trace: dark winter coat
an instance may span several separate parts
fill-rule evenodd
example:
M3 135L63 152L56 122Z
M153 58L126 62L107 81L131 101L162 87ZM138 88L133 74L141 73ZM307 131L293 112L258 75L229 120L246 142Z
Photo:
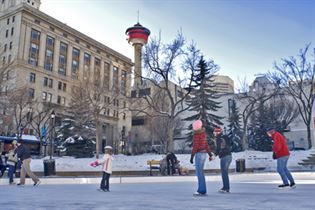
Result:
M274 140L273 149L272 149L275 154L277 159L281 157L288 156L290 155L289 150L287 146L286 140L285 137L278 132L276 132L271 135L272 139Z
M15 153L16 153L18 158L22 161L26 159L31 158L31 154L29 148L26 146L22 144L20 145L16 148Z
M222 158L228 155L231 155L231 141L228 137L228 136L220 134L216 138L216 152L214 153L220 157L218 158Z

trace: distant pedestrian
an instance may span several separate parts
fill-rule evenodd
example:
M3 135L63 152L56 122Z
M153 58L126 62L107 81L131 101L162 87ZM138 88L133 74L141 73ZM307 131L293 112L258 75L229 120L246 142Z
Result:
M33 186L36 186L40 184L40 181L36 175L32 172L30 168L31 156L29 148L25 145L20 142L22 141L18 141L17 143L17 147L15 151L15 155L16 153L19 160L20 158L21 163L20 182L16 185L20 186L24 186L25 184L25 178L26 174L30 177L31 177L34 183Z
M290 172L287 167L287 163L290 155L288 147L286 141L285 137L274 129L275 128L268 128L266 132L268 136L272 138L274 142L272 150L274 155L273 156L274 159L277 159L277 171L279 174L283 182L284 183L278 186L280 189L287 188L292 187L290 188L295 188L296 186L293 178Z
M6 152L4 151L2 151L0 157L0 177L1 177L3 176L5 171L6 171L7 165L7 159L5 155L6 155Z
M193 164L194 162L194 156L195 158L195 166L196 174L198 181L198 188L196 192L193 195L197 196L202 195L206 195L207 191L206 188L206 184L204 172L204 167L205 161L207 157L207 153L209 156L209 160L211 161L213 157L208 145L207 138L205 130L202 126L202 120L198 120L193 122L193 128L194 132L193 139L193 146L191 154L190 163Z
M231 142L229 138L225 135L222 134L222 130L219 126L214 129L214 135L216 139L216 150L215 154L220 157L220 167L223 186L219 191L221 193L228 193L230 192L230 188L229 175L228 173L230 164L231 164L232 159L231 150Z
M172 152L168 152L166 155L167 167L167 171L168 175L174 175L176 171L176 167L177 159L176 155Z
M17 141L15 140L13 140L10 149L6 155L7 159L8 173L9 180L9 184L14 184L13 176L15 171L15 167L17 163L17 155L15 154L16 144L17 146Z
M109 192L109 182L110 176L112 173L112 163L113 159L112 154L112 150L113 150L111 146L107 146L103 149L105 149L105 153L102 160L97 160L90 165L95 167L101 165L103 166L103 174L102 179L100 184L100 188L97 190L104 192Z

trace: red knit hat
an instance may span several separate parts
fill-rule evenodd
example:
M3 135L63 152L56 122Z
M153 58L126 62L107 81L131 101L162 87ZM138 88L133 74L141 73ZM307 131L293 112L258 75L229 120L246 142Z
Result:
M218 133L222 132L222 129L219 127L215 127L214 130L214 132L218 132Z

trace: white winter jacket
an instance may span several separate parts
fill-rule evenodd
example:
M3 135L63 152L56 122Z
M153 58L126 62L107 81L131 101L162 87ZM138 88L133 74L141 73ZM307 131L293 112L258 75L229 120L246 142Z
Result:
M112 155L108 154L106 154L104 155L102 160L98 161L100 163L98 164L103 164L103 171L109 174L113 173L112 172L112 163L113 159Z

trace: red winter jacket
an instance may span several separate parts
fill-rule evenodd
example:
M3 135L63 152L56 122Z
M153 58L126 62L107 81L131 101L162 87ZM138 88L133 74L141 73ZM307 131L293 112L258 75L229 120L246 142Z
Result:
M278 132L274 132L276 133L272 134L272 139L274 140L273 149L272 149L275 154L276 154L276 158L284 157L285 156L289 156L290 154L287 146L285 137Z

